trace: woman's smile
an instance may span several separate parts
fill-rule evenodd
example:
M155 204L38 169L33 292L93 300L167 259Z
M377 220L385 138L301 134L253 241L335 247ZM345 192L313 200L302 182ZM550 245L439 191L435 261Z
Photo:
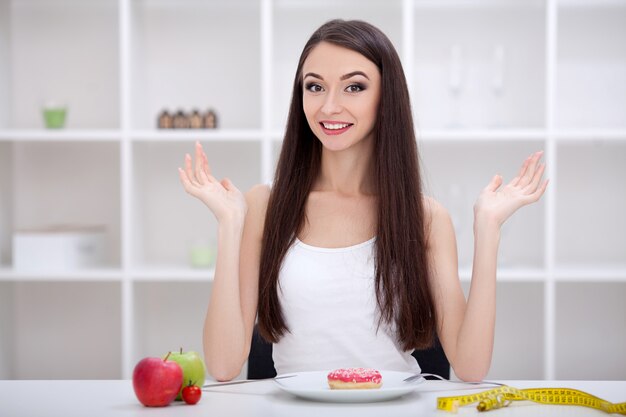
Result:
M323 121L319 123L323 132L328 135L338 135L343 133L350 129L353 125L352 123L327 121Z

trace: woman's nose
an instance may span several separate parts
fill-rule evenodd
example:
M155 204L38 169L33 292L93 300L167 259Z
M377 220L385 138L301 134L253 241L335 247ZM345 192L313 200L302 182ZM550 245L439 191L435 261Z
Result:
M336 114L341 112L342 108L341 104L338 98L334 92L330 92L326 95L321 111L322 113L330 115L331 114Z

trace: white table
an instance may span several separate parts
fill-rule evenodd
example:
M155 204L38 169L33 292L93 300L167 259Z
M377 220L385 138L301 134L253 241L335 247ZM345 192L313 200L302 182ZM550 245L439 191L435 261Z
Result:
M398 399L380 403L346 404L322 403L302 400L282 391L271 381L263 381L246 384L216 387L204 392L201 401L193 406L178 402L163 408L148 408L141 405L135 397L130 380L76 381L43 381L2 380L0 384L0 417L49 417L80 417L175 416L237 417L244 416L325 417L338 417L451 416L455 415L436 410L436 397L469 394L478 390L459 385L438 381L428 381L416 391ZM610 416L600 411L582 407L540 405L529 402L517 402L506 408L492 411L486 414L477 412L475 406L467 406L459 409L458 416L481 415L488 417L517 416ZM549 387L563 387L580 389L614 403L626 401L626 381L499 381L518 388Z

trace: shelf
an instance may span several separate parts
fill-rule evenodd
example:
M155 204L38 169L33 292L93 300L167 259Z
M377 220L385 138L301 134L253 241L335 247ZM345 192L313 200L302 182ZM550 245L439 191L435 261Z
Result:
M172 130L134 130L128 133L132 141L149 141L153 142L172 141L178 141L195 142L196 140L205 141L236 141L245 142L262 140L264 136L264 131L257 129L217 129L213 130L203 129L176 129Z
M369 12L369 16L377 12L389 12L389 8L401 8L401 0L394 0L387 2L381 2L378 0L317 0L313 1L291 0L273 0L276 9L283 11L293 10L297 12L326 12L328 15L328 8L332 9L338 15L351 11L357 6L362 9L359 13L364 14Z
M423 0L414 0L415 8L418 9L435 9L451 11L462 10L484 10L504 8L508 10L518 8L516 7L527 8L530 6L538 7L539 6L543 6L545 0L507 0L505 1L499 0Z
M566 267L557 267L554 272L554 277L556 281L563 282L606 283L607 282L626 282L626 263L620 266L610 267L601 265L595 266L591 266L587 265L578 267L574 266Z
M123 272L119 269L112 268L108 269L93 269L62 271L40 271L34 272L22 271L18 271L6 267L0 269L0 281L12 281L16 282L31 281L57 281L61 282L66 281L111 281L113 282L122 281L124 276Z
M581 141L596 140L607 141L626 142L626 129L573 129L569 130L557 130L552 134L558 142L568 142Z
M473 142L478 141L532 141L541 142L546 140L547 135L545 131L540 129L518 129L495 128L491 129L427 129L417 132L417 136L418 140L427 141L469 141Z
M0 282L27 282L31 281L38 282L120 282L127 279L137 282L208 282L213 282L214 269L193 269L189 267L176 267L172 266L160 267L152 266L148 267L131 269L126 272L120 269L113 268L107 269L93 269L62 271L40 271L36 272L18 271L8 267L0 268Z
M532 269L499 267L497 271L497 282L514 283L533 283L542 282L547 279L547 272L540 269ZM461 281L467 283L471 282L472 269L467 267L459 269L459 277Z
M36 129L2 129L0 133L0 141L18 142L45 141L55 142L68 141L106 141L119 142L124 137L129 137L131 141L151 141L155 142L170 141L193 141L197 140L206 141L260 141L265 135L263 131L258 129L182 129L160 130L133 130L127 131L115 129L89 130L67 129L54 130Z
M165 266L161 268L152 266L139 269L134 269L128 273L130 274L132 280L138 282L213 282L215 270L213 269L202 269L198 268L194 269L187 267L181 267Z
M27 141L48 141L52 142L63 141L105 141L120 142L122 134L120 130L110 129L91 130L71 129L50 130L38 129L4 129L0 131L0 141L12 141L16 142Z
M610 8L611 9L626 9L626 3L622 0L559 0L557 1L559 8L566 10L567 9L580 9L585 11Z

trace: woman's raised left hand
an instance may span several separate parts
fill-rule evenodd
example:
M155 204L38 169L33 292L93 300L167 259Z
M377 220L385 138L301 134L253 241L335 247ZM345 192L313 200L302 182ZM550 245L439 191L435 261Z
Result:
M540 151L531 155L524 161L518 175L502 188L503 178L499 175L495 175L489 184L483 189L474 206L474 213L475 221L486 221L500 226L516 211L521 207L538 201L546 190L549 180L541 181L545 168L545 163L539 163L544 151Z

